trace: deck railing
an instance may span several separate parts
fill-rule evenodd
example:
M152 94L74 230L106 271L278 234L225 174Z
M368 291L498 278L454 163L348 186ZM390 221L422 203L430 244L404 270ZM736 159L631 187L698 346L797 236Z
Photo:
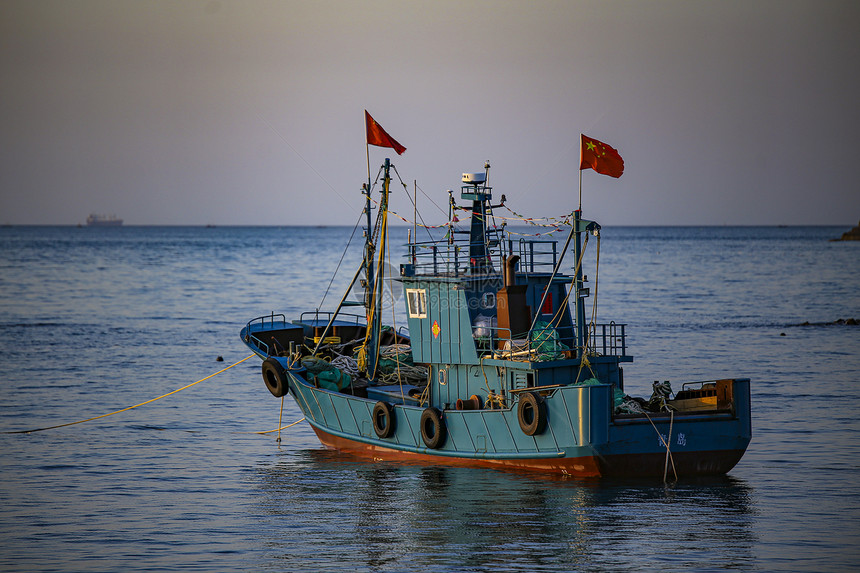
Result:
M405 273L417 275L437 275L458 276L466 274L476 266L476 261L470 260L470 252L472 245L468 238L460 239L456 235L469 233L455 231L447 238L436 240L408 243L407 262ZM520 255L519 272L527 274L538 273L551 273L559 258L558 242L554 240L518 239L505 238L505 231L499 230L487 230L487 240L484 246L487 253L487 262L478 266L489 274L500 272L504 267L504 261L511 254Z
M315 310L302 312L298 322L304 324L313 324L314 326L325 325L331 320L334 313L333 311L325 311ZM338 312L337 319L341 321L353 323L358 325L365 321L366 317L354 313L346 312Z
M554 328L537 326L521 339L511 339L510 330L501 328L484 326L489 336L476 336L476 341L479 351L494 353L502 357L509 355L530 356L536 353L562 353L569 350L568 357L573 358L579 354L575 341L575 327ZM627 356L626 325L612 322L606 324L592 324L588 325L586 355L610 356ZM563 347L555 344L556 341L561 343Z
M554 240L521 239L515 243L510 239L508 239L509 251L513 252L515 245L520 258L519 264L521 272L529 273L542 272L551 272L557 263L558 253L558 243Z
M275 328L276 317L280 325L286 326L286 315L279 313L271 313L271 314L258 317L251 320L247 323L245 331L246 342L253 344L259 350L267 355L272 355L272 350L267 343L261 340L252 334L252 331L256 331L267 330L266 325L268 324L270 330ZM255 324L260 326L254 329Z
M599 352L599 354L606 355L626 356L626 324L618 324L613 321L607 324L588 324L588 348Z

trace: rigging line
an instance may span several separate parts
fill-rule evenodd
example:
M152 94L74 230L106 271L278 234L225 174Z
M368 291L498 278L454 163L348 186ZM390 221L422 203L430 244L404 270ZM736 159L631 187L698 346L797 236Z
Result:
M521 221L528 225L546 227L570 226L570 214L558 217L527 217L512 210L506 203L501 206L516 217L506 217L499 215L496 217L506 220ZM538 223L537 221L545 221L547 224Z
M376 274L374 277L376 285L374 289L374 316L376 308L376 297L379 296L382 301L384 294L385 278L382 269L385 262L385 256L388 245L388 236L387 209L381 209L381 230L379 236L379 241L381 248L379 253ZM380 304L380 315L378 318L380 327L375 350L374 367L374 377L378 376L379 368L379 361L382 337L382 318L381 313L382 309Z
M375 222L371 237L374 244L378 244L381 235L380 224L382 220L383 216L384 209L379 209L376 221ZM381 202L376 204L380 207Z
M572 226L569 234L562 249L559 257L553 268L553 271L548 281L548 285L552 284L553 279L558 272L571 240L573 237L576 227ZM542 308L545 301L548 290L545 290L538 304L536 310L538 310ZM530 324L529 332L533 329L538 317L537 313Z
M441 212L447 217L447 212L443 209L434 201L430 195L429 195L419 186L418 186L416 182L416 186L418 190L420 190L423 195Z
M300 154L278 130L258 112L255 112L258 118L290 148L329 188L347 205L352 209L355 209L355 205L346 200L307 160Z
M378 224L382 229L379 233L379 239L378 260L376 272L373 283L371 294L372 305L369 311L365 338L361 348L365 353L366 358L366 346L373 336L371 324L376 331L375 320L382 320L381 316L376 318L376 302L377 296L383 296L384 292L384 284L383 279L382 266L385 261L384 256L387 243L387 217L382 216L388 212L384 209L380 209L380 216L382 219ZM378 366L380 352L381 332L380 327L380 334L375 345L374 368L372 373L365 371L370 379L375 378L378 372Z
M573 288L569 289L564 299L553 317L548 324L554 328L558 326L553 324L557 319L559 325L564 308L569 304L569 300L572 292L575 291L575 281L580 269L587 247L590 235L586 234L579 259L576 263L572 277L571 285ZM547 285L547 291L552 283L555 273L553 273ZM532 329L536 320L536 318L533 322ZM541 304L544 302L542 298Z
M506 228L504 232L510 234L520 236L539 236L550 235L563 230L560 226L571 226L563 222L558 225L543 225L531 222L523 217L514 218L501 216L492 211L493 225L493 229L500 229L499 225L495 223L495 219L501 219L504 221L524 221L532 226L548 228L553 230L541 233L520 233ZM420 226L427 230L428 235L432 239L429 229L436 229L452 225L452 220L438 225L427 225L419 211L420 224L401 215L395 211L389 209L389 213L397 217L406 223L413 224ZM465 216L471 217L472 213L470 208L455 206L455 210L466 211ZM379 202L371 197L371 201L378 206ZM407 194L407 195L414 206L414 200ZM455 227L460 230L460 226L455 224Z
M408 193L406 194L413 206L415 210L416 218L420 219L421 223L421 227L425 230L430 240L433 240L432 232L431 234L430 229L431 227L426 224L420 211L418 210L417 205L412 197ZM402 219L407 222L405 218L401 217L395 213L393 213ZM439 228L445 225L438 225L433 228ZM414 224L417 223L414 221L410 221Z
M392 302L391 306L392 312L392 325L394 337L393 342L394 346L398 344L397 334L396 313L396 305L394 302L393 287L389 281L390 289L389 287L389 292ZM400 364L399 353L395 353L396 369L398 382L400 387L401 398L405 401L405 398L403 390L403 383ZM390 240L386 249L387 253L389 269L391 268L390 253ZM386 234L386 241L388 241L388 237Z
M571 281L571 287L568 291L564 299L560 304L556 313L548 323L550 327L557 328L560 324L564 309L568 307L571 293L575 291L575 284ZM586 234L581 253L573 274L573 281L575 281L582 263L583 258L587 249L590 236ZM588 348L588 336L584 336L583 359L587 363L586 355ZM577 379L578 381L583 367L583 363L581 360L579 369L577 373ZM595 375L588 363L589 370Z
M573 276L570 288L556 313L548 323L552 328L557 328L562 316L563 309L569 305L570 296L576 289L575 282L582 264L588 245L590 235L586 234L585 238L579 258L574 268ZM597 377L586 357L589 346L589 335L584 336L584 345L582 351L582 357L577 374L576 380L579 380L583 367L587 365L593 376ZM600 236L598 235L598 249ZM559 322L554 325L557 320Z
M388 212L393 215L405 222L411 224L415 224L422 227L426 229L432 229L446 227L450 225L450 221L448 222L433 226L427 225L419 213L419 218L421 218L421 223L419 224L415 221L406 218L401 215L395 211L389 209ZM370 201L378 207L381 203L375 199L371 198Z
M310 350L312 355L316 355L328 332L341 309L347 297L351 291L362 270L367 270L364 263L359 266L353 278L347 287L341 300L338 304L331 316L318 341L315 347L312 349L305 345L301 345ZM294 361L291 360L290 367L297 361L301 359L298 354Z
M133 406L127 407L116 411L82 420L46 427L29 430L9 431L1 432L4 434L26 434L69 426L77 424L91 421L110 416L136 408L156 401L171 395L207 380L257 355L253 354L235 363L204 378L168 393Z
M670 410L670 431L669 440L668 442L659 431L654 422L644 409L642 412L651 424L657 435L660 442L666 447L667 455L667 461L664 467L664 483L666 483L668 461L669 462L670 460L675 477L676 482L678 477L670 447L671 437L671 430L674 416L672 410Z
M396 168L393 164L392 167L398 178L406 191L406 195L413 207L417 216L421 220L421 224L425 229L429 237L432 241L433 238L430 232L429 227L424 220L420 210L418 210L417 205L415 201L408 192L406 184L403 182L402 178ZM428 197L428 198L441 212L447 216L447 213L443 210ZM415 185L416 188L420 189L416 180ZM399 218L406 220L395 213ZM422 189L422 194L427 195ZM412 223L415 224L414 220Z
M667 442L667 447L666 458L664 464L664 474L663 479L664 483L667 483L667 476L668 466L671 455L671 453L669 445L671 444L673 424L674 418L674 411L670 409L670 421L668 437ZM672 459L673 471L675 471L674 462ZM675 479L677 482L677 473L675 473Z
M371 187L368 191L369 193L373 191L376 187L377 183L378 183L383 171L384 167L385 166L380 166L377 173L376 177Z
M600 247L600 241L601 237L599 233L597 236L597 243L595 271L594 290L592 314L590 326L595 328L595 332L596 334L596 327L595 327L597 311L598 289L599 269Z
M330 289L345 256L354 237L355 232L359 224L364 213L360 213L347 244L328 285L319 304L318 309L322 307L325 299Z

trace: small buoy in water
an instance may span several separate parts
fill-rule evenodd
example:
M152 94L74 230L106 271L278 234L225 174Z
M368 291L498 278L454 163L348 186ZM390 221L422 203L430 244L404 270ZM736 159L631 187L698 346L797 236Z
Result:
M782 332L781 334L780 332L780 336L786 336L786 333Z
M216 359L217 362L223 362L224 360L222 356L218 356Z

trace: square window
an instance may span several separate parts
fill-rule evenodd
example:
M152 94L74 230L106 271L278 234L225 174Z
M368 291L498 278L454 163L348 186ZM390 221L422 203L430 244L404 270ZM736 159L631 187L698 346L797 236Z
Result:
M427 314L426 303L426 291L423 289L406 289L407 302L409 317L414 318L426 318Z

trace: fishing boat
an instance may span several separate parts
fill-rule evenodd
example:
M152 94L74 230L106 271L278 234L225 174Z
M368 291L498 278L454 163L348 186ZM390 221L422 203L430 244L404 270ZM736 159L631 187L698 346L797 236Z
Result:
M512 237L505 227L488 224L505 199L494 205L489 161L483 172L462 174L461 208L450 191L447 235L420 241L411 232L399 273L408 324L397 329L383 324L382 296L388 237L388 211L392 164L387 158L380 170L380 199L374 199L369 177L364 189L367 225L363 259L346 292L358 281L366 287L364 301L350 301L346 294L332 311L309 310L291 321L283 314L272 313L251 320L240 331L241 340L262 359L262 379L275 398L291 395L324 446L370 459L513 469L583 477L630 476L684 477L728 473L741 458L751 440L750 381L745 378L723 378L683 383L675 393L668 382L654 382L652 396L637 398L626 395L623 365L634 361L628 350L625 323L596 324L587 319L586 301L592 294L581 264L590 238L600 238L601 226L575 210L565 221L571 229L561 249L557 240ZM457 211L472 216L468 229L456 230ZM358 314L351 313L349 303L363 307ZM373 226L370 213L375 204L378 214Z

